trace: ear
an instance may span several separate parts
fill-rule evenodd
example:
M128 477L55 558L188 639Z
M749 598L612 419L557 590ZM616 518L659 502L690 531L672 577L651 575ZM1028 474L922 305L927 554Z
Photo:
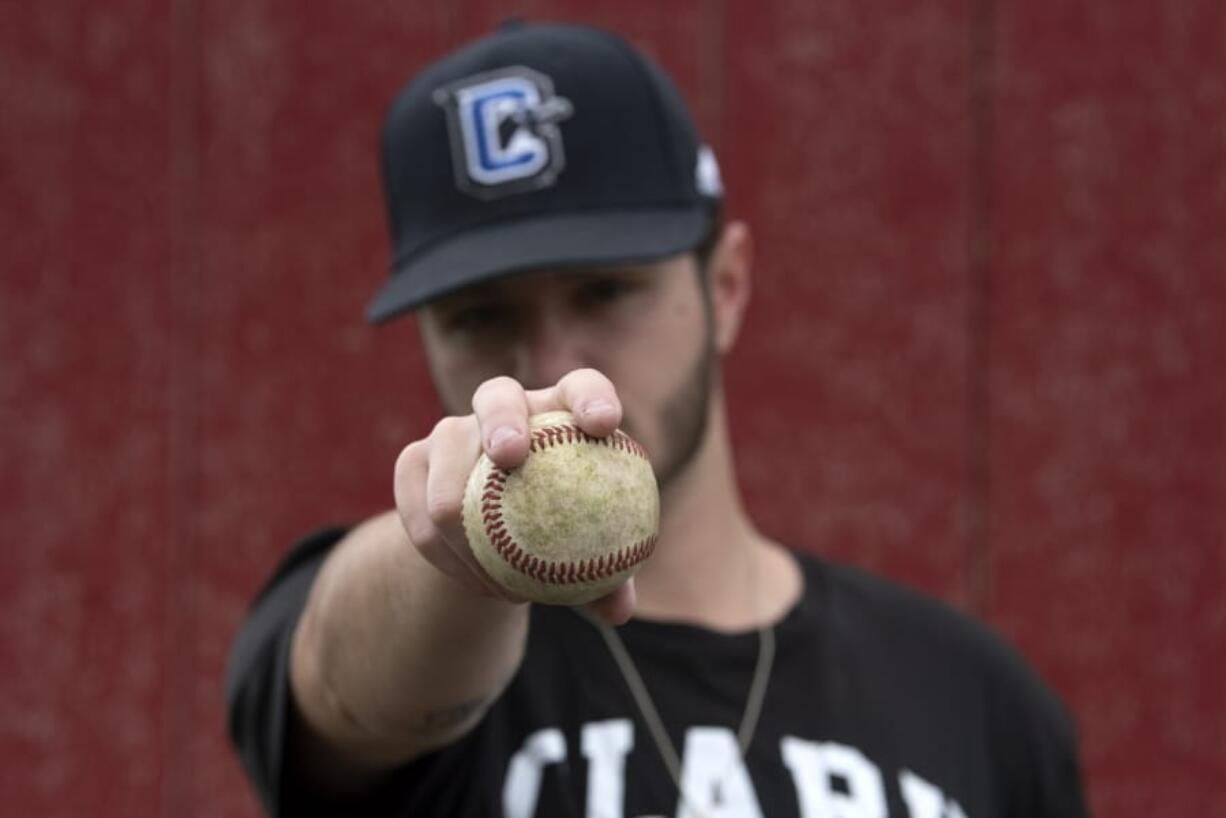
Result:
M730 351L735 344L751 292L751 274L753 255L752 237L747 225L740 221L733 221L726 224L718 241L710 256L708 275L714 327L714 339L717 351L722 355Z

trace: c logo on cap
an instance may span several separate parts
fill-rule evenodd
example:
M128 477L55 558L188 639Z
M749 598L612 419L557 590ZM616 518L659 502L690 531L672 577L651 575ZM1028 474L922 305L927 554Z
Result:
M437 89L433 98L446 112L457 186L463 191L484 199L551 186L565 165L561 133L556 123L572 115L573 108L569 100L555 95L551 78L529 68L516 66L467 78Z

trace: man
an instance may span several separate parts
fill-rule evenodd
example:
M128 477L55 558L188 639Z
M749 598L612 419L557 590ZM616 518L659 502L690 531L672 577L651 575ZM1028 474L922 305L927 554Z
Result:
M396 509L349 530L324 531L300 543L258 598L234 648L227 680L232 734L270 814L623 816L1082 816L1073 735L1060 706L1020 660L986 631L935 602L850 569L788 551L758 532L738 501L717 360L734 345L749 294L752 248L747 226L722 222L715 157L698 140L675 87L655 65L614 35L576 26L514 25L457 51L422 72L399 96L387 117L382 150L394 246L393 276L368 309L375 322L415 308L432 376L448 417L400 454L393 473ZM569 409L585 432L602 437L621 425L647 449L661 490L661 529L656 552L633 580L585 610L526 605L497 588L470 552L459 517L465 479L482 451L509 469L527 457L529 414Z

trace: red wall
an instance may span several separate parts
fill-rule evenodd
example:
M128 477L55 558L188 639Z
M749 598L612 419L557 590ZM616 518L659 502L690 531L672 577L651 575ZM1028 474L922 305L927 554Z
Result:
M1063 693L1080 723L1091 802L1099 816L1226 815L1226 439L1226 230L1226 8L1216 2L762 0L541 2L514 6L531 17L579 18L618 27L673 69L723 160L733 213L752 222L758 246L757 291L746 334L726 369L744 489L762 526L785 541L870 566L965 606L1005 630ZM0 5L0 244L6 256L0 288L0 774L7 812L45 816L253 816L257 813L223 737L220 676L231 636L255 587L291 538L322 521L357 518L388 503L390 468L399 446L428 429L436 412L409 320L375 332L360 322L361 307L385 270L385 236L373 150L383 105L408 74L445 48L487 28L513 6L481 2L303 4L289 0L46 2Z

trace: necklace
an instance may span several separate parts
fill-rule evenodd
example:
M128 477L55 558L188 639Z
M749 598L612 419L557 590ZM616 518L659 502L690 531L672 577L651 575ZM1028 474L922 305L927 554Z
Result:
M604 640L627 686L666 768L690 814L702 818L703 812L693 806L682 785L680 757L666 731L658 711L629 653L620 637L608 623L592 615L584 609L575 609L593 625ZM737 735L740 760L743 760L754 737L772 670L775 652L775 635L773 626L763 625L757 629L759 640L758 656ZM751 586L756 586L756 576L751 576Z

